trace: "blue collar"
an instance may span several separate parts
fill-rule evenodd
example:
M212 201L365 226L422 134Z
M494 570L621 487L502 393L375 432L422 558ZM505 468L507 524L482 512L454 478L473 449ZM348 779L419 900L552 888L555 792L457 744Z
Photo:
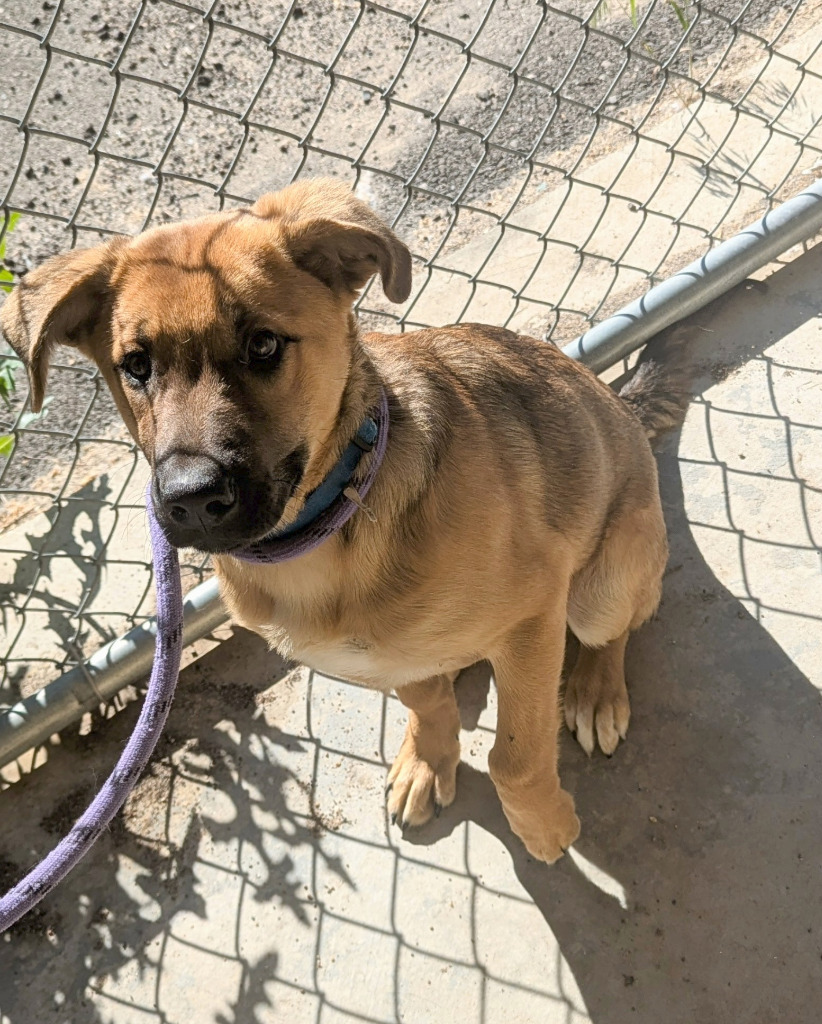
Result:
M374 523L376 515L363 501L372 486L386 453L389 429L389 401L383 388L376 406L361 424L355 436L327 477L309 496L297 520L278 534L271 534L247 547L230 552L238 560L261 565L269 565L291 560L312 551L340 530L359 509ZM367 452L371 452L364 474L359 471L360 461ZM349 482L357 473L356 487Z
M281 530L274 531L269 538L278 540L289 537L306 528L331 507L349 487L350 482L363 456L373 450L378 436L378 424L368 415L361 424L355 436L345 449L340 458L324 479L308 496L303 507L294 522Z

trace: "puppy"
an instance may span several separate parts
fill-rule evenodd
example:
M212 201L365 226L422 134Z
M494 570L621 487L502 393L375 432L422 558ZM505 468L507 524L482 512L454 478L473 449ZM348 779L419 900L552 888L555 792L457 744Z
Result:
M1 310L2 329L29 369L32 409L42 404L50 355L56 344L72 345L98 364L127 425L151 464L155 510L171 543L212 553L224 600L235 621L258 632L285 657L380 690L394 689L408 711L407 733L389 775L389 809L402 826L419 826L455 798L460 726L453 684L460 670L483 658L492 663L499 694L498 726L488 765L509 823L533 856L553 863L579 835L573 800L560 786L557 761L561 677L567 625L580 641L580 654L565 688L564 717L585 750L613 753L628 727L630 711L622 663L628 636L657 609L667 549L654 460L647 436L666 424L665 400L647 372L620 398L590 372L544 342L488 326L465 324L398 335L360 334L351 305L370 277L378 272L387 299L403 303L411 289L411 258L405 245L339 182L300 181L245 208L204 217L56 257L25 277ZM326 478L384 394L390 422L386 451L363 510L313 550L281 564L249 564L236 553L297 521L306 499ZM364 453L351 480L355 489L376 456Z

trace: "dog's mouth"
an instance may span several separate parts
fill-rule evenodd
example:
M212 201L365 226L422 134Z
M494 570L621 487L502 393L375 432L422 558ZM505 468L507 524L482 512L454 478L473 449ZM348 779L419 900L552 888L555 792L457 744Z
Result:
M174 506L163 502L158 492L156 477L153 482L152 492L157 520L170 544L177 548L191 548L206 554L229 554L240 551L264 539L276 531L289 502L296 493L305 474L308 455L303 445L289 454L269 477L261 478L243 469L233 472L231 493L234 499L226 511L220 511L218 503L207 503L201 511L180 522L174 515ZM216 510L208 508L212 504L216 504Z

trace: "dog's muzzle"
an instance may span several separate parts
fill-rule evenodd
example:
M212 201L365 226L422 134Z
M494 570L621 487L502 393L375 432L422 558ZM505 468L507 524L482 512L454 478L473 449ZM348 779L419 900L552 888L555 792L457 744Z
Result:
M209 456L174 453L166 456L154 467L154 504L165 520L181 528L208 533L215 528L225 526L238 509L238 496L236 482L232 474Z

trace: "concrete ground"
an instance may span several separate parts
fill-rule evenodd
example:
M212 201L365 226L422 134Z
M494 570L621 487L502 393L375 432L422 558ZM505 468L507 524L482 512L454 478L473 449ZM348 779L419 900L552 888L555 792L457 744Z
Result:
M567 734L562 741L562 773L583 821L582 838L554 868L532 861L509 831L484 768L494 723L494 690L481 666L458 683L464 726L459 798L433 825L404 836L387 822L383 799L386 768L399 745L404 717L398 701L278 663L255 637L239 630L186 668L160 752L121 815L84 862L37 911L0 939L0 1023L5 1024L191 1024L341 1024L347 1022L459 1024L816 1024L822 995L822 715L818 650L822 639L822 247L815 248L760 282L741 287L698 317L693 343L703 369L684 428L659 457L671 555L661 613L632 640L627 660L634 713L628 740L613 759L587 758ZM113 763L137 712L134 704L113 719L49 748L46 764L0 794L0 887L55 843Z

